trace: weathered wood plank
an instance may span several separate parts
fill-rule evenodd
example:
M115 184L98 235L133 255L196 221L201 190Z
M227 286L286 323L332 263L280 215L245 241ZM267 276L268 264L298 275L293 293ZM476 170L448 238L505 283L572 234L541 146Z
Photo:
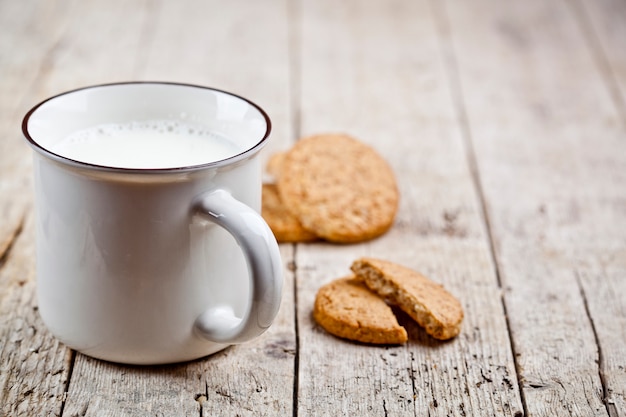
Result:
M63 346L46 331L38 313L35 295L34 264L34 241L28 237L33 231L32 217L29 217L23 232L16 241L0 270L0 415L9 416L59 416L62 407L72 356L70 350Z
M278 317L267 333L256 339L243 345L232 347L199 364L206 387L205 398L202 404L202 415L208 417L217 415L230 416L250 415L259 416L276 416L291 415L293 407L294 362L296 353L293 281L293 272L285 265L285 284L282 302ZM284 244L280 249L284 261L293 259L293 246Z
M626 24L626 5L623 1L615 0L600 0L596 1L582 0L570 0L569 4L571 5L593 53L595 62L605 81L606 86L616 107L621 114L622 122L626 127Z
M68 11L66 7L51 8L49 3L32 1L17 3L3 0L0 4L0 80L0 164L0 231L0 259L10 246L22 227L32 196L28 191L30 184L30 154L22 139L19 129L22 117L31 104L33 89L40 74L45 68L46 58L55 45L64 28L64 19L60 18Z
M133 416L141 417L164 416L194 416L199 415L201 397L204 392L204 385L196 363L151 367L139 367L125 366L101 361L77 354L63 416Z
M450 2L447 7L456 52L463 102L475 150L500 272L528 416L583 415L605 416L616 411L607 404L623 396L625 295L624 264L626 225L624 205L626 173L625 133L615 106L584 33L564 3L537 1L505 4L495 1L475 1L473 5ZM604 382L600 377L599 361L603 362Z
M32 220L31 206L32 194L30 187L30 151L19 134L20 121L26 109L41 99L64 90L89 84L115 80L133 62L124 60L125 45L119 43L129 35L128 28L140 27L139 22L133 22L132 18L113 20L111 14L119 13L121 2L109 2L99 5L90 3L65 1L54 4L47 2L12 2L16 9L1 17L13 20L23 14L31 20L16 22L12 47L3 47L2 52L13 52L7 64L22 80L3 79L2 89L20 86L23 90L12 95L13 102L8 103L9 109L2 115L10 117L10 141L2 142L2 161L7 173L3 186L7 187L2 194L11 207L21 206L22 216ZM2 357L6 368L3 373L3 415L60 415L63 408L73 357L71 351L56 341L46 330L37 313L34 277L34 228L30 226L23 230L16 245L12 248L1 271L7 278L2 292L5 296L2 303L3 312L2 339L9 341L3 346ZM107 43L101 42L103 34L107 36ZM115 37L109 30L118 30Z
M187 363L154 367L136 367L108 363L77 354L65 408L64 415L101 416L140 416L239 415L244 411L256 415L286 415L291 413L291 404L293 372L293 360L295 353L293 326L293 305L285 301L274 325L267 333L253 341L240 346L233 346L210 357ZM292 284L289 273L285 271L286 280L284 297L287 301L293 297ZM281 247L284 258L289 258L291 247Z
M249 343L231 347L204 360L168 367L142 368L113 365L78 355L70 384L64 415L132 416L165 415L239 415L243 412L270 416L291 414L293 390L295 343L292 279L290 270L285 269L284 301L275 324L261 337ZM282 146L282 142L291 139L286 19L286 4L282 0L256 5L240 2L187 1L183 2L150 2L141 32L141 47L128 50L135 54L137 62L121 74L131 78L195 83L225 89L252 99L267 110L273 122L272 138L266 154ZM291 246L281 247L285 266L293 259ZM104 1L100 7L110 7Z
M606 203L594 209L595 213L601 213L604 220L614 231L606 241L603 234L602 240L607 249L590 259L585 255L586 265L579 265L576 269L588 312L593 321L594 329L599 346L599 364L604 390L603 394L608 413L611 417L626 416L626 341L626 286L623 281L626 270L626 223L623 216L616 218L612 213L606 216L606 212L623 212L626 186L615 179L611 183L609 194L617 193ZM570 1L573 7L583 32L593 50L594 61L599 69L617 111L621 116L624 128L621 132L626 132L626 3L612 0L601 1ZM613 114L603 113L605 118L614 124ZM624 153L623 141L626 134L621 134L621 152ZM604 181L612 176L608 171Z
M599 361L605 404L610 417L621 417L626 416L626 367L625 363L626 353L626 298L624 294L624 279L626 267L626 251L622 248L608 249L604 254L600 254L594 259L587 260L576 268L575 272L579 280L588 314L593 320L594 329L599 346Z
M0 3L0 228L0 415L13 416L55 416L60 414L69 373L71 352L48 334L37 313L34 278L34 248L32 220L31 165L30 151L23 141L19 129L22 116L33 103L39 79L47 64L47 60L63 33L70 4L61 4L54 8L50 2L13 2L5 1Z
M461 415L481 412L487 415L519 415L522 409L501 299L480 206L467 160L459 122L455 113L438 32L431 8L427 2L318 2L300 2L301 28L301 126L303 135L329 131L345 131L372 145L384 155L397 174L401 195L401 205L396 224L388 234L372 242L346 246L323 244L299 245L297 249L297 284L299 344L298 407L300 415ZM411 339L407 346L387 348L364 346L339 340L327 334L313 323L311 311L316 291L323 283L348 274L351 261L360 256L382 257L414 268L439 281L460 298L467 313L462 334L450 343L437 343L405 319Z

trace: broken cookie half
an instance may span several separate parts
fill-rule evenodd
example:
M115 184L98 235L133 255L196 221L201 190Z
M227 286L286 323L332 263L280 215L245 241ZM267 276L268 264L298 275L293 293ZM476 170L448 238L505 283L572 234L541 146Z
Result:
M437 339L444 340L454 337L459 334L464 314L460 302L441 285L408 268L387 261L369 258L363 258L353 262L351 269L369 288L391 304L398 306L422 327L428 334Z
M317 295L314 306L313 315L316 322L328 332L339 337L365 343L380 344L402 344L408 340L407 332L398 322L390 307L382 299L372 292L361 282L353 276L335 280L321 287Z
M327 331L335 336L371 344L402 344L408 340L407 332L398 322L390 306L397 306L405 312L432 337L441 340L447 340L459 334L464 314L460 302L439 284L408 268L383 260L368 258L362 258L353 262L351 268L355 275L332 281L319 289L315 302L313 316L317 323Z

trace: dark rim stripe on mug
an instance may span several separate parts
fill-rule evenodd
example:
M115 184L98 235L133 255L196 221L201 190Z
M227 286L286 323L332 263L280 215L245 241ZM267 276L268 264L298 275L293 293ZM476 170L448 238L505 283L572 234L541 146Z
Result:
M33 148L40 153L55 160L74 166L113 172L144 173L146 174L163 173L176 173L199 170L211 167L216 167L222 165L228 165L247 158L250 155L255 153L264 146L271 132L271 122L269 117L265 111L259 106L253 102L241 96L223 90L205 86L183 83L160 81L129 81L92 85L67 91L48 98L36 105L30 110L26 114L22 122L22 132ZM28 130L28 124L31 117L39 108L48 102L62 96L85 90L115 86L123 86L126 85L166 85L200 89L212 91L230 96L246 102L257 110L264 118L266 125L266 131L259 141L253 146L235 155L228 158L203 164L189 166L168 168L135 168L113 167L85 162L75 160L55 153L45 148L32 138Z

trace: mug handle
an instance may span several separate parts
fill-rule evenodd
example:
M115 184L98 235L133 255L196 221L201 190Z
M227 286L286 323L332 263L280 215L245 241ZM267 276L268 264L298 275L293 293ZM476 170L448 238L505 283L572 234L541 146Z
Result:
M229 344L245 342L263 333L272 323L279 309L283 284L281 258L277 242L272 232L261 216L253 209L236 199L227 191L220 189L205 193L197 199L194 205L195 214L222 227L232 234L244 253L250 275L251 302L243 318L237 318L229 305L220 305L209 308L196 319L194 327L198 334L212 342Z

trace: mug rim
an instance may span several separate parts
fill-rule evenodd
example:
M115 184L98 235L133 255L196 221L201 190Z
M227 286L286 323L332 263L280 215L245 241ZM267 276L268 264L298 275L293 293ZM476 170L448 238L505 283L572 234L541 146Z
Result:
M94 170L123 173L150 174L177 173L195 171L228 165L235 163L246 158L250 155L257 153L266 143L272 128L271 121L267 113L258 105L252 101L240 95L216 88L195 84L164 81L123 81L90 85L69 90L59 93L45 99L34 106L26 113L22 121L22 132L33 149L46 157L68 165ZM164 85L194 88L211 91L227 95L243 101L247 103L258 111L265 121L266 127L265 132L257 143L241 152L227 158L201 164L177 167L161 168L139 168L115 167L80 161L55 153L39 144L30 134L28 127L30 119L37 110L48 102L57 98L63 96L86 90L105 87L123 86L125 85Z

